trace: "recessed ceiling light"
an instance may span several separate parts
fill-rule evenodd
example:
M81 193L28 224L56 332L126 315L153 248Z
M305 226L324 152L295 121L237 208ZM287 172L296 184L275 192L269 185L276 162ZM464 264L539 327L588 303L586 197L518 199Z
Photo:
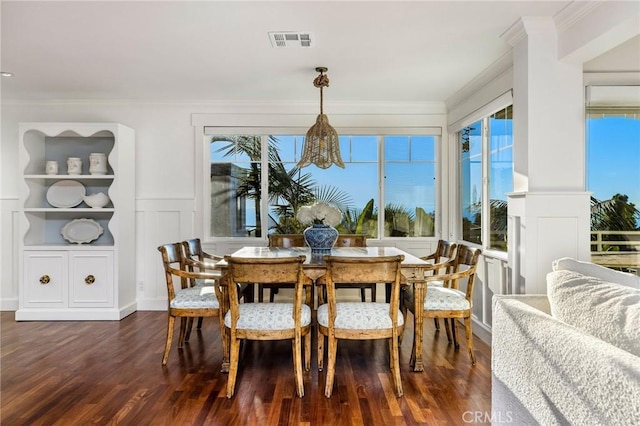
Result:
M5 77L13 77L14 74L10 72L6 72L2 71L0 72L0 76Z

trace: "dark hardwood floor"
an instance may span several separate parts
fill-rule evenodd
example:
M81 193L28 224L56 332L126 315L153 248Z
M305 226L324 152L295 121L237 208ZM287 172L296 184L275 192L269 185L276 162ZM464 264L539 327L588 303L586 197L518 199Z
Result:
M161 366L166 329L166 312L137 312L119 322L15 322L13 312L1 312L0 317L1 425L32 425L118 424L127 425L276 425L347 425L352 424L375 425L455 425L474 424L474 419L490 418L490 347L475 338L477 364L471 367L463 336L463 328L458 329L462 347L457 352L448 344L444 330L435 335L432 321L426 321L424 349L425 372L413 373L408 365L412 341L412 327L409 323L401 346L401 362L404 397L394 397L386 341L343 341L339 342L334 393L331 399L323 397L324 373L315 369L316 353L312 352L312 370L305 374L305 396L301 399L295 396L290 343L285 341L273 342L249 342L243 347L235 397L226 399L226 374L219 372L221 360L217 320L206 320L202 330L192 332L191 341L180 351L174 344L166 367Z

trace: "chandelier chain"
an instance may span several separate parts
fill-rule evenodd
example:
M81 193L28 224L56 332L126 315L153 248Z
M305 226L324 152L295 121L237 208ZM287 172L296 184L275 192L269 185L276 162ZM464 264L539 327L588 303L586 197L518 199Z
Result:
M323 88L329 86L329 80L328 76L324 75L322 70L321 72L320 70L320 75L315 78L313 82L314 86L318 88L320 88L320 114L323 114Z

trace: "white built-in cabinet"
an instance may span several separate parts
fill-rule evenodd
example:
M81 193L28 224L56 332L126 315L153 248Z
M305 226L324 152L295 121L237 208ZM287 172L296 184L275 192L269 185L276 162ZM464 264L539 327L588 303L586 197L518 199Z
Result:
M136 310L135 267L135 248L133 242L135 231L135 132L131 129L118 123L19 123L21 185L20 198L20 266L19 306L15 316L17 320L119 320ZM109 197L106 205L91 207L83 197L101 193ZM68 174L67 161L69 157L81 158L82 166L79 174ZM47 161L55 161L58 165L57 173L45 172ZM96 154L104 154L99 167L90 163L90 157L96 159Z

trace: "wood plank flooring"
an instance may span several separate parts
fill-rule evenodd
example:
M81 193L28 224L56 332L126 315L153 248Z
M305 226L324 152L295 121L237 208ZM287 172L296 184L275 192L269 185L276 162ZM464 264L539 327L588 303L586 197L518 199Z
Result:
M248 342L243 346L235 398L226 399L226 374L219 372L221 360L217 319L206 319L202 329L193 332L189 343L180 351L174 344L166 367L161 366L166 329L166 312L137 312L118 322L15 322L13 312L0 312L0 400L0 424L7 425L238 425L463 425L490 413L490 347L475 338L477 365L471 366L466 349L463 329L459 328L460 351L455 351L447 341L445 332L435 333L432 321L426 321L424 351L425 372L413 373L408 365L412 341L412 327L408 324L401 348L401 372L405 395L401 398L395 398L388 363L387 343L383 341L343 341L339 342L334 393L330 400L323 396L324 374L316 369L315 329L313 335L312 370L305 373L305 396L301 399L295 395L290 342Z

